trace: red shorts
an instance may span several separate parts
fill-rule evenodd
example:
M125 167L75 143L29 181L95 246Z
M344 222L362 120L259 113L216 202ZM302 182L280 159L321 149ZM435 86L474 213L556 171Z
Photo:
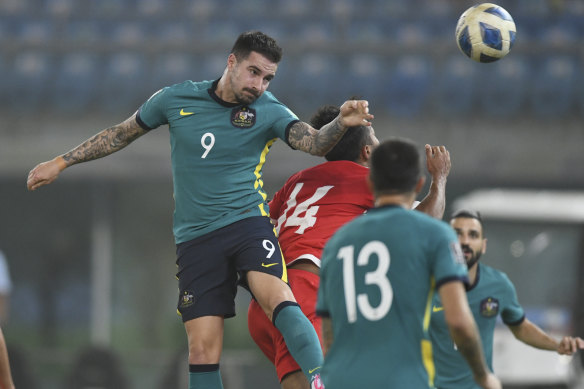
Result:
M251 337L271 362L275 365L277 374L280 381L288 374L301 370L299 366L289 352L281 334L268 318L256 300L252 300L248 309L248 327ZM306 317L311 321L318 335L322 347L321 328L321 319L317 316L315 312L319 282L319 276L308 271L295 269L288 269L288 281L296 299Z

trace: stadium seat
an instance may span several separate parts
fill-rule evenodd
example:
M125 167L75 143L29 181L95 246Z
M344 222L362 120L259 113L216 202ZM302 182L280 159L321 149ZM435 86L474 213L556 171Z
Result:
M296 0L292 1L288 0L272 0L272 5L273 9L277 12L277 15L284 16L287 18L303 18L313 16L316 14L312 12L317 6L314 1L308 0Z
M53 90L52 102L57 111L63 114L68 114L76 112L84 112L90 105L98 94L98 84L101 80L102 76L100 72L101 68L100 60L98 56L89 52L71 52L65 54L61 59L54 83Z
M531 84L532 89L530 95L530 99L533 112L536 116L543 118L558 118L570 112L573 106L575 91L575 86L577 82L577 70L575 61L567 57L552 57L545 60L538 68L535 75L536 82Z
M227 50L230 50L237 36L245 30L247 30L250 24L248 20L246 23L240 22L228 17L226 18L219 18L211 22L205 23L202 29L202 41L215 47L223 47Z
M167 15L171 11L171 7L169 7L166 0L140 0L135 2L135 4L133 8L134 10L140 18L144 18L153 19L162 18Z
M171 52L159 56L153 61L153 65L150 71L150 78L152 93L161 88L188 80L199 81L196 77L197 73L197 63L191 55L180 52ZM217 72L217 78L222 73L223 67Z
M75 7L80 7L80 2L73 0L44 0L44 14L47 15L58 18L64 18L69 17L76 14L75 13L78 9Z
M395 71L391 73L387 91L387 106L390 113L394 115L405 117L411 117L419 114L426 104L430 94L431 68L426 60L420 57L414 56L406 56L399 59L395 67Z
M30 46L42 47L56 41L55 31L56 29L54 24L50 20L36 19L31 20L22 20L17 23L19 27L16 38L19 44Z
M436 84L435 94L433 99L437 113L446 116L457 116L466 115L470 113L476 98L476 64L471 61L460 53L455 53L448 57L444 62L440 70L441 76L435 78Z
M207 22L211 18L224 7L218 2L214 0L185 0L182 4L181 8L185 16L190 20L194 22L199 24Z
M27 50L17 54L10 60L7 58L5 63L6 67L3 73L3 81L2 98L3 104L9 107L14 111L33 111L43 109L47 95L48 81L52 79L54 72L54 66L52 56L45 51Z
M146 46L151 38L150 33L154 33L147 22L142 21L138 19L139 20L125 21L122 23L113 22L109 24L111 30L110 41L111 45L117 48L127 48L132 49Z
M89 2L88 8L89 14L95 17L99 18L108 19L122 17L132 10L132 9L129 3L132 0L85 0Z
M2 0L0 3L0 15L3 15L13 17L28 16L34 13L34 9L31 0Z
M323 104L335 104L342 103L346 98L343 96L342 85L347 81L340 70L340 60L336 56L319 52L309 52L297 57L288 59L290 67L294 69L294 74L292 78L292 83L287 87L286 100L292 109L310 114L315 108Z
M102 22L95 20L76 19L70 21L63 26L62 31L61 41L68 45L86 45L89 47L93 47L107 40L104 30L107 31Z
M145 90L147 76L146 61L143 55L139 53L125 52L114 53L105 60L105 73L100 84L100 108L104 111L110 113L127 113L138 108L138 105L145 101L156 90Z
M395 32L398 22L393 19L385 19L381 16L376 18L352 18L344 31L343 40L352 44L378 46L386 47L390 42L395 41Z
M407 49L421 49L429 44L432 31L429 31L425 22L421 21L406 21L401 23L396 27L395 34L395 40L400 43L400 47Z
M352 96L361 97L371 101L371 105L382 105L385 98L388 85L389 64L386 57L365 53L356 53L347 59L348 64L345 70L346 74L345 81L340 84L340 91L346 100Z
M227 64L227 53L223 52L217 52L213 53L209 53L203 57L200 61L201 65L195 69L192 76L194 80L214 80L219 78L222 74Z
M191 47L192 45L193 37L196 37L192 29L192 24L188 21L176 21L172 23L168 23L167 21L162 21L151 24L151 28L157 32L152 36L151 41L165 48L174 48Z
M528 86L529 70L524 61L518 56L510 56L501 61L489 64L481 69L480 79L478 81L478 87L477 91L480 104L480 108L488 117L497 118L503 118L521 114L520 109L525 103L525 96Z
M318 18L304 18L299 26L290 25L289 29L291 36L291 43L303 42L304 45L309 46L329 47L329 45L334 45L336 38L334 29L331 21Z

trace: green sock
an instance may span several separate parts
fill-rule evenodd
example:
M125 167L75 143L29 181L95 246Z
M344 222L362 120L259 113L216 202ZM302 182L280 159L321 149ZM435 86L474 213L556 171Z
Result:
M189 389L223 389L223 386L219 369L219 364L205 364L203 365L189 365Z
M310 383L320 376L320 369L323 363L323 355L319 340L315 330L311 323L301 310L298 304L290 301L285 301L278 305L274 310L273 319L273 323L281 333L291 354L301 368Z

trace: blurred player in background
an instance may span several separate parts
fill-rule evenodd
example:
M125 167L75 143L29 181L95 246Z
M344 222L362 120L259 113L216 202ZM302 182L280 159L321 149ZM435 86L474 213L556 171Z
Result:
M215 81L185 82L164 88L157 92L124 122L104 130L67 153L38 165L29 173L27 185L30 191L54 181L62 170L75 164L107 156L123 148L141 136L162 125L169 125L175 203L174 232L177 249L178 278L180 294L177 308L185 325L189 349L190 388L222 388L219 364L223 343L224 319L236 315L234 302L238 280L248 288L285 339L290 350L309 380L319 381L322 352L316 332L297 304L287 282L287 274L274 229L269 218L265 194L262 189L261 170L270 147L279 137L293 148L316 155L325 155L351 126L369 125L372 118L366 101L349 101L342 105L339 115L330 123L318 130L303 122L266 90L276 73L283 52L272 38L260 32L241 33L227 59L227 65L221 77Z
M559 354L571 355L579 349L584 348L584 342L581 338L563 337L559 342L527 319L523 310L518 301L514 286L505 274L479 262L481 255L485 253L487 240L484 236L482 221L479 213L471 210L459 210L452 215L450 223L456 232L465 258L469 273L469 288L467 294L469 305L479 329L486 361L492 371L492 363L493 339L497 316L501 315L502 320L519 340L538 349L555 351ZM436 368L436 376L435 387L441 389L477 388L471 373L457 349L457 343L452 340L446 325L440 295L433 298L430 332Z
M371 154L379 142L371 126L356 126L349 129L331 151L324 156L328 162L301 171L291 176L270 202L270 216L275 222L288 271L288 279L293 292L304 313L312 323L320 335L320 319L315 312L316 299L319 282L319 271L321 254L326 242L339 227L373 207L373 196L367 184L368 167ZM257 301L251 300L248 312L248 326L252 337L275 367L283 389L294 389L309 388L309 383L290 354L281 335L267 318ZM432 178L429 193L416 208L437 218L442 219L445 205L445 187L451 164L448 151L442 146L434 147L426 146L427 168ZM320 108L310 121L313 127L320 128L339 115L339 107L328 105Z
M467 281L467 272L454 231L445 223L420 212L411 210L413 202L424 184L420 156L415 144L405 140L393 139L382 143L372 152L369 177L375 198L375 207L339 229L327 243L322 255L320 287L318 291L317 312L322 318L322 329L325 357L321 377L325 386L338 389L360 388L428 388L433 370L430 343L424 337L430 317L430 304L432 295L437 288L445 303L444 308L448 324L471 368L478 383L485 388L500 388L500 382L488 369L483 356L478 332L467 303L464 285Z

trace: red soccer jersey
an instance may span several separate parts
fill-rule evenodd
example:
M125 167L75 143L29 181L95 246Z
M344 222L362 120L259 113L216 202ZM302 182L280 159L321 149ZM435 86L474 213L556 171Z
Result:
M373 197L366 183L366 178L370 169L356 163L348 161L331 161L301 171L291 176L269 204L271 218L277 221L276 227L279 234L279 240L287 265L301 258L310 260L319 266L322 251L327 241L337 229L357 216L362 214L373 206Z

